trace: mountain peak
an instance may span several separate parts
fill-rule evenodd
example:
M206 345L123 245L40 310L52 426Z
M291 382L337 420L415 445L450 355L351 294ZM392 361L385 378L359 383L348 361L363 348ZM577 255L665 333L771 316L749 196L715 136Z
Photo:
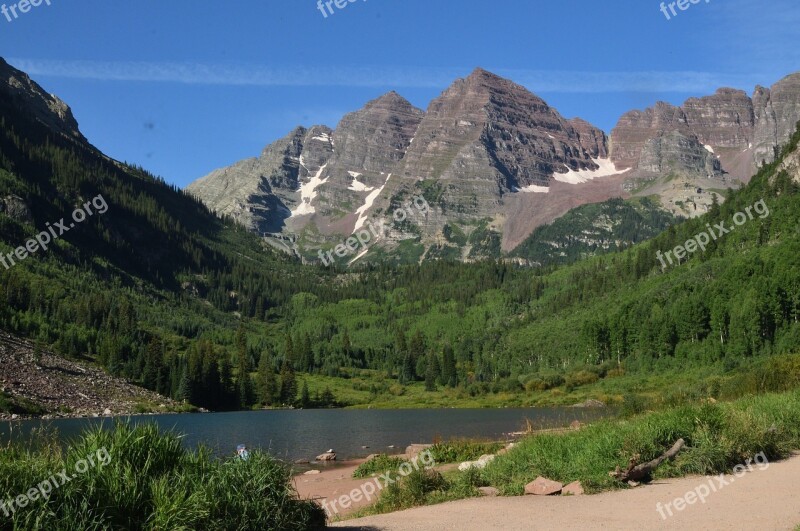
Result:
M477 67L464 79L469 83L489 83L494 84L506 82L507 83L511 83L511 81L496 74L484 69L481 67Z
M395 110L407 110L415 107L406 99L395 91L393 90L387 93L386 93L375 99L368 102L365 106L366 109L371 109L375 108Z
M15 68L0 57L0 92L5 93L10 101L18 108L27 108L33 113L38 121L70 138L88 143L79 130L78 124L73 115L70 107L56 96L48 93L25 73Z

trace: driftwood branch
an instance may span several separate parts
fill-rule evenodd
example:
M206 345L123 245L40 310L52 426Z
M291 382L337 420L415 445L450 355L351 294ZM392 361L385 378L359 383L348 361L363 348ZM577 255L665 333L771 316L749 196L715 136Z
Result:
M685 445L685 441L681 438L667 451L657 458L647 463L636 465L637 458L632 458L626 471L622 471L618 466L615 471L609 473L609 475L623 482L637 482L649 477L652 472L663 462L667 460L671 460L682 450Z

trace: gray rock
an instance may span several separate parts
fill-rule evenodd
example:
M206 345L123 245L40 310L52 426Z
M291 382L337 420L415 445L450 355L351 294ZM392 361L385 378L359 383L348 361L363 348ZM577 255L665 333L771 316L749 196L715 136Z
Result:
M25 223L33 223L33 218L30 209L23 199L16 195L11 194L5 197L0 197L0 214L4 214L15 220Z

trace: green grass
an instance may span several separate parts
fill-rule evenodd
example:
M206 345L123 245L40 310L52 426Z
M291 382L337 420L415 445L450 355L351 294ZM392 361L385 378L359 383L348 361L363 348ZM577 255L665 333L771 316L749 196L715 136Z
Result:
M190 452L184 450L179 436L160 433L154 424L135 426L119 423L111 430L94 429L86 432L62 450L55 437L40 433L29 446L13 445L0 449L0 494L6 499L25 493L61 470L74 471L80 460L92 455L96 465L54 490L47 500L40 499L22 508L17 508L10 518L0 517L0 529L104 530L119 529L148 530L210 530L214 529L247 530L300 530L324 527L325 513L314 502L298 500L287 467L267 455L255 451L248 461L213 458L206 449Z
M711 474L725 472L763 451L771 461L787 456L792 449L800 448L800 390L785 394L773 394L743 399L727 404L707 404L679 407L635 417L629 420L603 421L576 432L560 436L540 435L525 439L509 453L496 459L483 471L484 479L507 495L523 494L524 485L540 475L566 483L580 479L588 493L625 487L607 474L618 466L624 468L631 457L638 456L637 462L645 462L661 454L680 438L685 439L687 447L673 463L662 465L656 472L656 477L675 477L691 474Z
M526 484L540 475L565 484L579 479L588 493L628 488L608 475L618 466L624 469L632 457L638 462L646 462L660 455L680 438L685 439L686 447L673 462L664 463L655 471L653 479L676 477L694 474L716 474L726 472L762 452L772 461L787 457L791 451L800 448L800 390L742 398L728 403L707 403L674 407L625 419L605 420L579 430L560 435L548 434L533 435L522 440L509 452L496 458L485 469L449 473L436 480L409 476L383 492L379 502L359 514L373 514L479 495L476 488L480 486L495 486L504 495L522 495Z
M451 463L478 460L482 455L493 454L505 446L505 444L500 442L486 441L478 441L466 439L455 439L451 441L435 443L429 450L434 462L438 464Z
M398 457L389 456L385 454L380 454L375 457L358 466L351 477L358 479L366 478L371 476L389 471L396 470L402 465L408 461Z
M747 395L788 390L800 386L800 355L782 355L739 361L731 367L722 362L707 366L646 373L626 373L624 367L599 373L603 376L597 380L585 378L590 371L598 371L597 367L579 368L562 374L540 373L519 377L516 390L511 391L502 386L486 385L477 394L463 387L453 388L439 386L435 392L426 391L423 381L402 385L395 379L387 378L385 372L365 369L346 369L342 371L343 379L319 375L303 375L302 380L308 382L311 393L320 393L327 387L333 392L339 404L347 408L394 409L457 408L513 408L563 406L572 406L590 399L598 400L609 406L621 408L625 414L636 413L694 403L702 399L711 398L730 401ZM556 383L549 389L547 381Z

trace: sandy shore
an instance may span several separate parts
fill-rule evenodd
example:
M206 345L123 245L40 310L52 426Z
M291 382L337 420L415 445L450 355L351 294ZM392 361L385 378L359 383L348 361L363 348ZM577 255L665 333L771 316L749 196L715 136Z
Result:
M372 479L353 479L352 475L358 466L367 460L361 459L341 463L334 466L315 466L312 470L319 470L319 474L308 474L304 473L294 476L295 488L302 499L314 499L321 504L329 500L334 500L359 488L364 484L372 481ZM364 499L353 503L350 508L341 510L337 513L342 516L346 516L371 503Z

